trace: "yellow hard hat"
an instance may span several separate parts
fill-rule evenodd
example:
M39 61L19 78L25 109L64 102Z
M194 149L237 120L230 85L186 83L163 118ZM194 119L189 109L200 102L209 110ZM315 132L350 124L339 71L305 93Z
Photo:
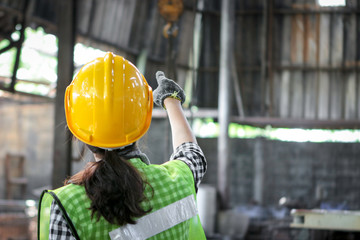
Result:
M151 122L153 103L153 96L151 87L149 86L144 77L134 65L122 57L109 52L105 56L96 59L88 63L82 67L66 90L65 97L65 113L68 126L71 132L79 139L87 144L98 147L105 148L115 148L128 145L136 141L146 133L149 127Z

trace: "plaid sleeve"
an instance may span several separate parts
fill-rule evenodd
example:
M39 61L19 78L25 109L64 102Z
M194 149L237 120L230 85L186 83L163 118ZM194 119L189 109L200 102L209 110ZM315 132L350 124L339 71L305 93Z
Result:
M59 207L54 200L51 207L50 221L49 238L49 240L60 240L75 239L73 236L69 227L65 220Z
M192 172L194 177L195 188L197 192L197 190L202 179L206 172L207 168L207 163L204 155L198 144L191 142L186 142L177 147L173 154L171 155L170 160L180 160L186 163L189 167Z

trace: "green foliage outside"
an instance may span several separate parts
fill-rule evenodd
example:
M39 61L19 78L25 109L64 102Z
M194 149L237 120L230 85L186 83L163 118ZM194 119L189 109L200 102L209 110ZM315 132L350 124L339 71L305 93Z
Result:
M229 123L229 138L240 138L249 139L262 137L267 139L274 140L298 142L360 142L360 130L345 129L341 130L314 129L282 128L273 128L270 126L263 128L255 127L247 125L242 125L235 123ZM208 119L195 119L193 123L193 129L198 137L215 138L219 136L219 124L209 117Z

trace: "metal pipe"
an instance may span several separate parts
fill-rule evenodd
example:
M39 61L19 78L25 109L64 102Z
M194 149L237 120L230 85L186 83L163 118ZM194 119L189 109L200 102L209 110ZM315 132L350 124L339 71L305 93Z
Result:
M347 66L343 65L335 66L322 66L316 65L312 66L308 65L280 65L272 66L272 71L271 75L272 75L274 71L288 70L291 71L356 71L357 67L355 62L353 65L349 65ZM261 71L261 66L259 65L253 66L236 66L237 71L240 72L257 72ZM198 73L199 72L215 73L219 71L219 68L215 67L201 67L197 68ZM186 70L192 70L192 67L180 64L176 64L177 68L180 68Z
M274 14L278 15L307 14L325 14L332 13L355 14L359 14L360 10L345 8L323 8L313 9L305 8L301 9L287 8L278 8L274 9ZM263 14L263 10L259 9L248 9L244 10L238 10L235 12L236 16L262 15ZM198 9L198 7L195 11L202 14L207 15L211 15L215 16L220 17L220 11L212 10L208 10ZM190 8L185 8L185 10L190 11Z
M240 124L245 125L249 125L259 127L264 127L268 126L277 127L298 128L302 128L309 129L309 128L316 129L318 128L323 129L360 129L360 120L324 120L310 119L296 118L298 119L290 118L285 118L263 117L248 117L242 118L236 117L232 117L231 122Z
M230 159L229 154L229 140L228 131L230 111L230 90L231 64L228 64L232 61L233 43L235 14L234 9L234 0L223 0L221 7L221 18L220 41L220 61L219 84L219 97L218 102L220 131L218 141L218 183L217 185L220 196L220 209L227 209L229 206L229 185L228 181L229 171L229 163Z

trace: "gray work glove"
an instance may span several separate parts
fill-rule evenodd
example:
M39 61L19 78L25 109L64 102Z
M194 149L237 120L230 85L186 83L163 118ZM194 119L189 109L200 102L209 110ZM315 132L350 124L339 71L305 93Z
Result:
M164 108L164 100L168 97L174 98L178 100L183 104L185 100L186 97L184 92L182 88L176 83L172 80L169 79L165 77L164 73L161 71L157 71L156 74L156 78L158 83L158 87L154 90L153 95L153 97L155 104Z

